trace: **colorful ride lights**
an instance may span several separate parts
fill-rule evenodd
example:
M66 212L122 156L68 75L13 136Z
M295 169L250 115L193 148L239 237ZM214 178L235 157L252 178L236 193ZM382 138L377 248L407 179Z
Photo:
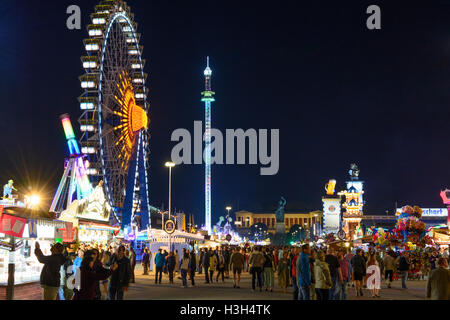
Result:
M80 152L77 141L76 142L75 136L72 125L71 124L70 118L68 114L65 114L60 117L63 127L68 145L70 154L73 155L77 154L76 155L80 154Z

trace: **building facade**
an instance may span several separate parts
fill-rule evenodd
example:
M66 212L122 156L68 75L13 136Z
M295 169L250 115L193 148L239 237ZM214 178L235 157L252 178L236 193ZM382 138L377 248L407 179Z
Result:
M275 233L276 221L276 217L275 213L256 213L242 210L235 212L236 219L234 223L238 232L243 231L250 228L253 224L260 223L264 223L268 227L268 231L273 234ZM318 210L304 213L285 213L285 233L289 232L290 228L295 225L310 229L311 228L321 228L322 222L322 211Z

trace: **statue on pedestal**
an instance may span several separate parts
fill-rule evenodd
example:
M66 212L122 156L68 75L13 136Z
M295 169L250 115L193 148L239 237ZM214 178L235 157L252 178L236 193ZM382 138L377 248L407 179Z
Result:
M279 222L283 222L284 224L284 208L286 204L286 201L284 197L281 197L278 207L276 211L276 221Z

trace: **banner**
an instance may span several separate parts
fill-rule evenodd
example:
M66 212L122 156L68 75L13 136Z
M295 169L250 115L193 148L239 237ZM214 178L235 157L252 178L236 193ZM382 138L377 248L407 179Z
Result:
M27 219L27 224L28 228L29 238L37 238L37 220L35 219Z
M16 237L22 237L25 225L27 221L26 219L8 215L4 214L3 214L1 219L0 222L0 233L4 233L4 234Z

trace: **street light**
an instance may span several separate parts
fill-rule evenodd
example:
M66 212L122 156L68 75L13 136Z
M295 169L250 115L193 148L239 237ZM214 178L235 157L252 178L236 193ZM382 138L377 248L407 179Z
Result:
M169 212L169 219L171 219L171 171L172 169L175 165L175 163L171 162L167 162L166 161L165 166L169 168L169 209L168 214ZM169 234L169 253L171 250L171 234ZM164 225L163 226L164 228Z

